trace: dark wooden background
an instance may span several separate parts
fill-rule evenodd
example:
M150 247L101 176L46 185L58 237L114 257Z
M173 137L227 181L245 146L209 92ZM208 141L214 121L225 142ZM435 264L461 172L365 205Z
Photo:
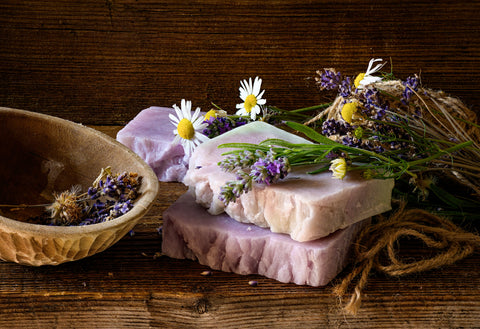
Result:
M177 1L110 0L60 1L21 1L5 0L0 2L0 105L50 114L92 126L112 136L141 110L150 106L170 106L184 98L207 110L213 101L231 112L238 101L239 79L262 76L267 102L287 110L322 103L328 99L318 92L312 79L317 69L334 67L351 76L365 70L371 57L391 59L395 75L401 78L420 72L424 85L458 96L480 114L480 1L297 1ZM399 279L374 275L367 287L362 311L356 318L342 314L329 286L321 288L300 287L255 276L247 277L218 272L208 278L200 275L205 268L193 262L153 257L160 249L160 238L156 231L161 222L161 213L186 189L180 184L162 184L156 205L135 229L137 235L125 238L105 252L87 259L54 267L31 268L9 263L0 263L0 327L84 328L147 327L230 328L245 327L324 328L480 328L480 257L478 253L449 267ZM403 247L407 255L417 256L418 245L412 243ZM259 281L258 288L247 285L252 278Z
M212 101L232 111L238 100L239 79L260 76L264 79L265 95L268 103L288 110L324 102L311 79L317 69L334 66L346 74L353 75L365 70L370 58L378 57L393 61L393 72L401 79L421 71L424 84L459 96L470 106L477 110L480 98L477 92L480 82L480 1L400 1L394 0L372 1L231 1L139 1L135 0L77 1L6 1L0 2L0 102L2 106L19 108L51 114L87 124L125 124L142 109L152 105L170 106L184 98L207 110Z

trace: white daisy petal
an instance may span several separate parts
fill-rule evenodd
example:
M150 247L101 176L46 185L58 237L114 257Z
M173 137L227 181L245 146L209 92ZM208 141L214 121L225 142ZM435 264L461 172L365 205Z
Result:
M183 99L182 100L182 111L184 116L182 117L186 118L191 121L191 101L187 101Z
M377 72L380 69L385 65L385 63L379 64L376 65L375 68L372 69L372 67L375 62L382 61L382 59L380 58L378 59L371 59L370 61L366 72L365 75L370 75Z
M257 78L256 76L253 87L252 94L256 96L260 94L259 93L261 88L262 78L261 80L258 76ZM262 96L257 96L260 97Z
M255 107L253 107L250 113L250 116L252 120L255 120L258 113L259 114L260 112L260 108L257 104Z
M200 145L203 141L199 140L201 139L197 139L193 141L194 145L196 146Z
M241 90L240 93L240 98L244 101L245 101L247 96L249 95L246 90Z
M256 96L258 100L259 99L263 96L263 95L265 91L264 89L261 93Z
M181 138L178 134L177 134L174 139L172 143L174 145L178 144L180 142Z
M191 118L191 121L192 123L196 121L199 117L200 112L200 108L198 107L197 107L194 113Z
M197 122L192 123L193 126L195 131L198 132L204 131L202 130L205 129L208 125L207 123L203 123L203 121L199 120L195 121Z
M180 119L178 120L182 120L179 118L183 118L183 115L181 110L177 105L173 105L173 107L176 113L178 118Z
M169 115L170 120L175 122L174 124L176 123L177 124L179 123L179 119L171 113Z
M367 85L381 81L383 79L380 77L370 76L366 76L360 83L361 86L367 86Z
M198 134L198 139L203 142L208 141L209 139L208 137L202 134Z
M241 86L240 89L242 89L246 91L247 91L248 87L248 81L246 80L241 80L240 82Z
M253 92L253 88L251 76L249 79L248 86L247 90L248 94L252 94Z
M241 109L236 112L236 115L243 116L248 115L248 114L244 108Z

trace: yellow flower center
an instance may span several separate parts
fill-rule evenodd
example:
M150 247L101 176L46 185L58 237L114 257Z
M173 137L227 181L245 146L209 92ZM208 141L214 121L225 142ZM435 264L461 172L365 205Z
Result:
M362 73L358 74L354 81L354 84L357 89L360 84L360 82L364 79L365 75L365 73Z
M194 137L195 131L193 127L193 125L191 121L185 118L183 118L179 123L177 127L177 129L178 133L181 138L190 140Z
M205 116L204 120L206 121L213 117L214 118L218 117L217 116L216 111L213 109L209 110L205 115Z
M350 102L352 103L347 103L344 105L343 106L341 112L342 117L348 124L352 123L352 119L354 114L357 110L357 104L354 102Z
M248 114L249 113L250 113L253 107L256 106L257 102L257 98L252 94L251 94L247 96L244 103L244 106Z

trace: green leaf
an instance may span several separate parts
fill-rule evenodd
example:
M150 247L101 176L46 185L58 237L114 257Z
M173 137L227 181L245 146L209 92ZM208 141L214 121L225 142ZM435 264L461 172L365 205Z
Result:
M339 144L317 132L313 129L309 127L299 123L293 122L286 122L286 125L293 129L294 129L304 134L315 142L323 144Z

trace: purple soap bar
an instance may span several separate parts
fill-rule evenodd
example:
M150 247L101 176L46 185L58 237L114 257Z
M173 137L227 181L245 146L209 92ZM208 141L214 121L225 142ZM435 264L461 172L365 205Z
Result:
M213 215L209 214L204 208L197 204L192 196L188 193L180 197L163 215L163 230L162 253L172 258L197 260L201 264L206 265L213 269L245 275L252 274L259 274L285 283L292 282L299 285L322 286L331 281L344 267L349 259L349 250L354 239L360 230L369 223L370 219L363 220L331 234L326 237L307 242L299 242L292 239L287 234L274 233L267 229L250 224L241 223L232 219L227 214Z
M174 108L155 107L151 107L142 111L121 130L117 133L117 140L128 147L141 157L154 171L160 181L182 181L188 167L189 158L185 154L181 144L172 145L174 137L173 131L175 128L170 121L168 114L175 114Z

